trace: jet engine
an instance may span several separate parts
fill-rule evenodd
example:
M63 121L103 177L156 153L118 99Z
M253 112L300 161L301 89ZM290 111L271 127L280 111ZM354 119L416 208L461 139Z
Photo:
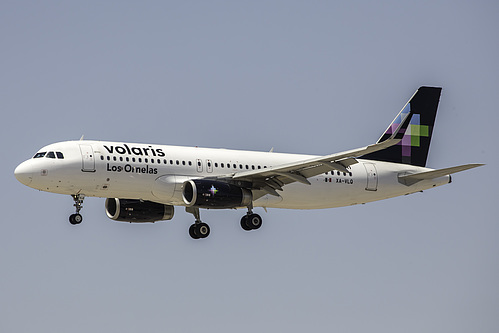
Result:
M152 222L164 220L171 220L174 215L174 206L166 205L149 201L128 199L108 198L105 203L106 213L109 218L116 221L131 222L135 223Z
M252 201L252 194L251 190L221 181L204 179L197 179L184 182L182 195L184 203L189 207L195 206L196 207L218 209L244 207L249 206Z

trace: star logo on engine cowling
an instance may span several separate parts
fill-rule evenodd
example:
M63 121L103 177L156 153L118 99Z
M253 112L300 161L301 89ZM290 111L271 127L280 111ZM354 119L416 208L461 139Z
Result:
M210 192L212 195L213 196L218 192L218 188L217 190L212 184L212 186L209 191L210 191Z

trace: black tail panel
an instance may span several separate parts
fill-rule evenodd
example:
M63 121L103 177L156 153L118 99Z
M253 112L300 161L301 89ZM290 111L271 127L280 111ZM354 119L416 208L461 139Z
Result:
M402 121L408 113L412 113L410 124L404 134L400 143L383 150L362 156L361 158L365 159L415 165L424 167L426 164L434 124L441 92L441 88L433 87L420 87L377 142L382 142L390 137L395 129L399 127Z

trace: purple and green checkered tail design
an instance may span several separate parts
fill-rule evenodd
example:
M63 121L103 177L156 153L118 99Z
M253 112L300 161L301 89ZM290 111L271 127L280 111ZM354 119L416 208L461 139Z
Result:
M378 141L378 143L384 141L390 137L409 113L413 113L409 125L403 134L402 140L398 144L377 152L365 155L362 158L366 159L415 165L425 167L426 163L437 110L441 92L441 88L433 87L420 87L390 125Z

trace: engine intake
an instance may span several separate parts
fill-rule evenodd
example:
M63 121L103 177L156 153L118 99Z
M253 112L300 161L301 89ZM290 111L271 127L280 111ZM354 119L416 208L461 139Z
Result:
M183 189L183 202L189 207L196 206L202 208L230 208L245 207L250 205L252 201L252 192L247 189L221 181L201 179L197 179L184 182Z
M171 220L174 215L174 206L166 205L149 201L145 201L130 199L107 198L105 203L106 213L109 218L116 221L131 222L135 223L152 222L164 220Z

